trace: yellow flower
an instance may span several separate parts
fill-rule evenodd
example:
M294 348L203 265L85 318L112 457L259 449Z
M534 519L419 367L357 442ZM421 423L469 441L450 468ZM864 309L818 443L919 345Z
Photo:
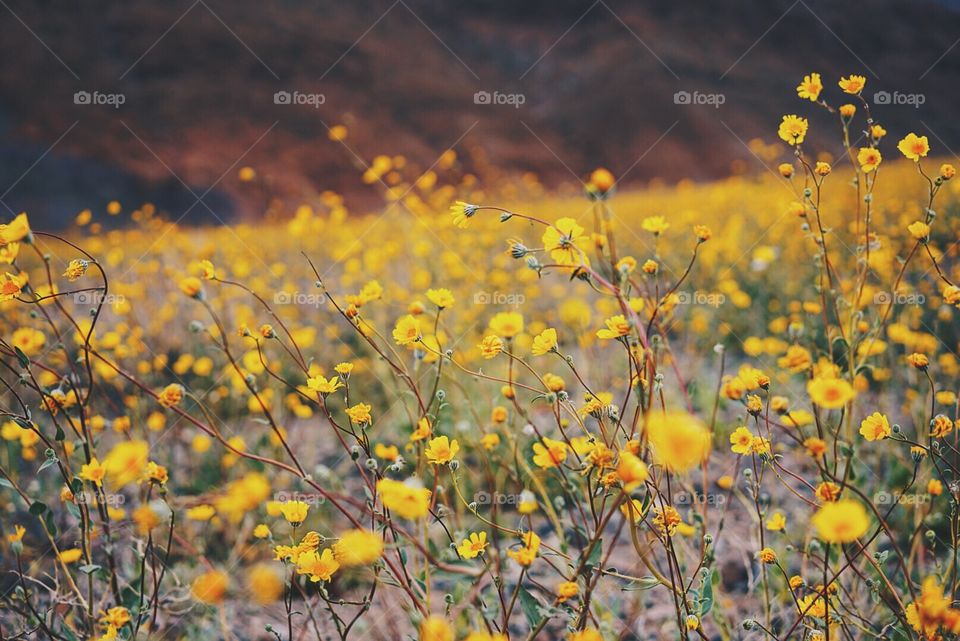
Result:
M403 518L410 520L420 519L426 515L429 509L431 490L391 479L382 479L377 482L377 490L385 507Z
M223 602L225 596L229 586L229 580L227 575L221 571L212 570L200 575L194 579L191 585L191 593L196 600L209 605L217 605Z
M503 342L497 335L486 335L478 346L481 351L481 355L486 359L491 359L498 355L503 350Z
M919 353L912 353L906 357L907 362L912 366L919 370L925 370L929 364L929 359L925 354Z
M450 208L450 212L455 226L461 228L466 228L468 224L468 219L474 216L479 207L476 205L469 204L463 201L456 201Z
M16 524L14 527L14 532L6 536L6 540L10 543L16 543L21 542L25 534L26 530L22 525Z
M859 433L868 441L882 440L890 436L892 432L889 422L886 416L878 412L875 412L862 420L860 426Z
M647 217L641 222L642 229L655 235L659 235L665 232L670 226L666 221L663 216L653 216Z
M411 315L406 315L398 320L392 332L393 339L399 345L408 345L416 342L422 338L419 321L417 318Z
M797 145L802 144L808 129L808 121L795 115L784 115L778 130L778 134L781 139L791 145Z
M615 186L616 180L613 174L605 168L600 168L594 169L589 178L588 184L594 188L598 193L607 193Z
M454 628L447 622L446 618L438 615L431 615L422 621L419 628L419 641L454 641Z
M766 521L766 529L772 531L783 531L786 526L786 521L785 517L781 512L777 511Z
M557 330L553 328L547 328L533 339L532 350L532 355L543 355L556 349L558 342Z
M169 478L167 469L153 461L149 461L144 471L142 478L143 482L148 482L155 483L159 485L165 485Z
M584 229L573 218L565 217L559 219L554 225L547 227L542 236L542 241L545 251L549 252L552 259L560 265L577 266L588 262L586 255L576 244L585 242Z
M647 466L641 459L629 451L625 450L620 453L616 470L617 478L624 484L624 489L628 492L647 480L649 473Z
M577 583L569 581L564 581L557 586L557 601L562 603L574 597L576 597L579 591Z
M418 420L417 426L411 434L410 439L413 443L414 442L430 437L432 434L432 428L429 421L425 416Z
M943 414L937 414L930 422L930 436L934 438L943 438L952 432L954 428L954 424L952 420Z
M683 522L679 512L673 507L669 505L663 508L654 508L654 517L653 522L661 532L669 536L674 535Z
M908 226L908 230L913 238L920 241L924 241L928 239L930 232L930 226L921 221L915 221Z
M352 422L359 425L365 425L372 422L371 409L371 405L364 403L358 403L350 407L349 407L344 410Z
M246 584L248 590L256 604L263 606L276 602L283 594L285 586L284 580L278 574L274 568L264 563L257 563L247 571Z
M833 378L815 378L807 383L807 391L814 403L826 409L839 409L845 406L847 402L853 399L856 393L852 386L846 380Z
M639 499L631 499L625 502L620 506L620 510L624 517L635 523L640 522L645 512L644 504Z
M73 282L77 280L84 275L89 265L88 260L78 259L71 260L63 274L62 274L68 281Z
M543 437L543 443L537 442L533 444L533 449L534 453L533 460L534 464L543 469L546 469L558 466L565 461L568 454L568 447L565 442Z
M864 172L868 173L876 169L882 161L882 157L878 149L871 147L864 147L859 149L857 156L858 163Z
M202 504L190 508L186 510L186 518L197 521L209 521L215 514L215 509L212 505Z
M768 547L762 549L758 552L757 556L760 561L765 564L772 564L777 562L777 556L774 550Z
M330 379L326 379L321 375L314 377L309 377L306 382L309 390L325 395L332 393L343 386L339 378L337 377L331 377Z
M606 340L619 338L625 336L630 333L630 325L623 315L616 315L609 318L605 321L606 328L598 330L596 334L598 338Z
M664 466L670 471L683 473L698 465L707 458L710 451L710 432L700 420L686 412L676 411L662 412L656 411L651 413L646 426L647 436L653 451L654 462Z
M184 394L184 390L183 386L174 383L166 386L158 395L157 402L162 406L166 408L171 408L179 404L182 400Z
M259 539L264 539L269 537L271 533L269 528L265 523L260 523L254 528L253 533L254 536Z
M426 293L427 298L440 309L450 308L454 304L455 300L450 290L445 288L441 288L437 289L429 289Z
M843 499L827 503L820 508L811 520L818 533L818 537L826 543L848 543L854 541L867 532L869 525L869 519L866 511L860 503L849 499Z
M905 157L916 162L922 157L926 157L930 149L928 140L926 136L918 136L914 133L910 133L898 142L898 148Z
M10 300L17 297L20 293L25 282L15 275L7 272L0 279L0 302Z
M521 535L522 547L515 550L508 550L507 555L515 560L520 566L527 567L532 564L536 557L541 543L540 537L531 530Z
M807 99L813 102L817 101L823 88L820 73L812 73L804 76L803 80L796 88L798 96L803 99Z
M483 553L488 545L486 532L481 532L477 533L470 533L468 537L463 540L457 548L459 555L463 558L468 559L472 559Z
M740 426L730 436L731 449L734 453L742 455L747 454L751 451L752 444L754 437L748 428L744 426Z
M379 559L383 552L383 540L381 536L368 530L360 529L354 529L343 533L338 541L332 546L334 557L342 566L347 567L370 565Z
M302 501L296 500L291 501L286 501L282 503L280 509L283 516L291 525L298 526L304 522L307 516L309 508L308 504Z
M846 77L842 77L838 82L839 86L846 94L857 95L864 89L866 82L866 78L861 75L851 75Z
M489 326L492 331L497 335L507 338L512 338L523 331L524 327L524 320L522 315L518 312L498 312L491 320Z
M340 563L335 559L332 551L328 548L319 553L315 550L310 550L299 555L296 562L297 566L296 570L298 575L309 575L311 582L329 581L333 575L340 567Z
M182 279L179 283L179 288L183 293L192 298L201 298L203 293L203 288L201 280L195 277L189 277Z
M480 441L483 448L488 451L495 449L500 443L500 438L498 434L494 433L489 433L482 436Z
M435 465L440 465L448 463L454 458L459 450L459 442L455 439L450 441L447 436L439 436L431 440L424 452L429 462Z
M76 548L69 548L61 551L58 556L60 561L66 564L71 564L77 562L83 555L82 549Z
M31 232L27 215L26 213L21 213L14 218L9 224L0 224L0 246L12 243L23 241L30 242Z
M566 641L603 641L602 636L598 630L591 627L589 627L579 631L570 632L567 636Z
M113 447L104 459L104 464L107 469L107 477L113 486L118 487L137 481L141 478L148 462L149 446L146 441L138 440L122 441Z

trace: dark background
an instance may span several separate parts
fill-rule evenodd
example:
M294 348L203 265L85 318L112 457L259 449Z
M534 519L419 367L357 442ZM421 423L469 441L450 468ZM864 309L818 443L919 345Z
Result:
M835 105L842 101L835 79L851 72L868 76L867 99L877 90L924 94L923 106L889 106L875 112L894 137L914 129L942 151L959 146L960 7L952 2L797 0L722 2L715 0L547 0L399 1L199 0L104 2L1 1L0 12L0 199L8 211L28 210L34 219L57 225L87 207L100 213L110 199L119 199L126 210L150 200L173 218L195 223L216 217L256 218L264 200L236 179L237 168L251 164L272 193L294 200L329 188L343 192L354 209L373 207L379 190L360 181L363 165L379 153L407 155L414 169L428 169L443 150L455 144L465 170L494 177L492 166L508 174L534 170L549 188L575 179L601 164L638 186L655 179L705 179L765 168L746 143L756 136L772 142L782 113L815 111L793 94L796 84L807 71L822 72L828 100ZM273 104L278 90L325 94L321 108ZM719 107L674 104L675 91L722 93L726 101ZM475 105L474 92L523 93L525 105ZM76 91L124 94L122 106L73 104ZM824 113L810 140L835 154L836 134ZM348 124L346 147L327 139L327 125Z

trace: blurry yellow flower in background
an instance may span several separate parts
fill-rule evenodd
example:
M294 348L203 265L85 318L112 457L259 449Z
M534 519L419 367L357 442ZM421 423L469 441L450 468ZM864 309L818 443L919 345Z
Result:
M849 543L864 535L869 527L869 518L863 505L856 501L848 499L842 499L837 501L826 503L812 517L811 522L816 529L820 539L828 543Z

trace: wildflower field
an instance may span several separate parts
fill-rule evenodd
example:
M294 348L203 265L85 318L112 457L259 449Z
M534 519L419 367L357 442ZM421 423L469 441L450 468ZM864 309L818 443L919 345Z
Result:
M0 456L0 639L417 639L429 641L676 639L891 640L955 638L960 632L958 385L958 187L946 149L911 131L885 131L882 110L863 99L864 76L826 79L812 72L783 103L786 116L750 148L768 170L716 182L622 191L609 170L594 170L577 194L547 193L530 177L490 185L463 171L452 149L426 174L412 175L398 156L373 157L362 179L384 193L377 213L348 212L343 197L328 191L301 202L274 203L264 222L194 229L170 223L149 204L128 212L114 202L106 215L83 211L66 231L32 228L28 211L0 225L0 406L3 446ZM807 145L813 127L836 133L837 153ZM106 229L107 215L123 213L129 225ZM238 178L256 187L257 168L245 167ZM350 136L343 126L330 130L334 140Z

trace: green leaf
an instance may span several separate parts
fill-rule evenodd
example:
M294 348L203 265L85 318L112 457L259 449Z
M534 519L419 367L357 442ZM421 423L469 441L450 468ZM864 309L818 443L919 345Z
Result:
M541 620L541 605L539 601L523 587L521 585L519 595L521 608L529 626L533 628L537 627Z
M588 558L586 559L585 566L585 571L588 575L591 568L596 568L601 564L602 548L602 539L598 539L596 543L593 547Z
M43 471L43 470L55 465L60 461L56 456L47 458L39 468L38 473Z
M0 486L6 487L10 489L14 489L14 486L5 478L0 478Z
M83 565L78 568L79 571L85 574L89 575L103 568L102 566L95 564L86 564L88 565Z
M712 608L714 603L714 594L713 590L715 582L714 577L720 578L716 570L713 570L707 580L705 580L701 591L700 614L701 618L708 614Z
M626 585L622 590L625 591L634 591L649 590L661 584L654 576L645 576Z
M19 363L21 367L26 368L28 367L30 362L29 359L23 351L19 347L13 346Z
M49 509L45 503L39 501L35 501L29 508L29 513L35 516L41 516Z

